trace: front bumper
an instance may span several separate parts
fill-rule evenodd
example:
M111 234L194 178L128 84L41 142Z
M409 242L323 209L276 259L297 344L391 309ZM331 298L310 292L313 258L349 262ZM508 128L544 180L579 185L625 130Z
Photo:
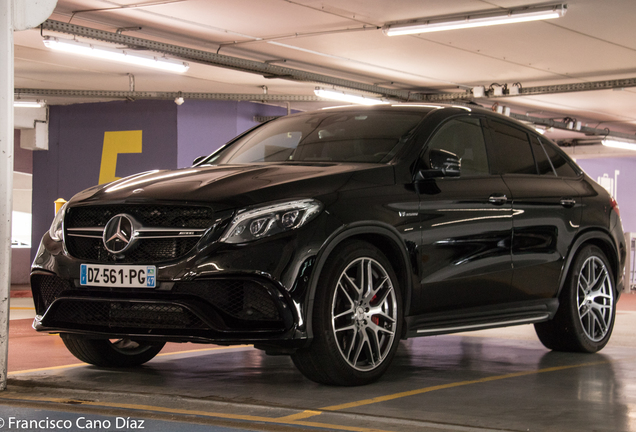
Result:
M37 331L63 332L105 337L126 337L140 339L160 339L165 341L231 343L256 343L260 341L280 341L301 338L292 298L265 280L244 277L201 279L196 281L173 283L169 290L166 283L161 289L148 291L131 289L114 289L79 287L55 275L37 271L32 274L31 281L34 298L38 310L44 310L43 314L36 317L34 327Z
M31 283L37 316L33 325L36 331L78 334L96 338L131 338L143 340L232 344L260 344L267 347L296 348L308 344L306 310L308 306L308 283L315 257L326 237L320 216L311 229L302 228L291 233L241 245L212 244L195 247L189 254L176 261L156 264L158 285L156 289L111 288L80 286L80 264L88 262L71 256L62 245L45 234L32 268Z

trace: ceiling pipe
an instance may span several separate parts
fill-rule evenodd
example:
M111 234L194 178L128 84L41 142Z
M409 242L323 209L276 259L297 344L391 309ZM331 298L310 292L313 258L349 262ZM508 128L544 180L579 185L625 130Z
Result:
M140 38L76 25L53 20L47 20L42 25L42 30L48 30L127 46L131 48L145 49L171 55L185 60L261 75L266 78L274 78L317 83L377 94L390 99L415 101L424 100L424 95L412 93L405 90L391 89L374 85L286 67L279 66L269 63L228 56L211 52L164 43Z
M435 102L473 100L477 97L472 90L460 92L433 93L429 94L413 92L407 90L391 89L373 84L369 84L291 68L274 65L270 62L262 62L229 56L125 35L47 19L42 25L42 29L123 45L133 48L147 49L199 63L262 75L266 78L275 78L316 83L376 94L390 99L415 102ZM528 87L515 86L514 93L507 89L497 96L492 89L485 90L483 97L490 98L499 98L600 90L636 87L636 78L622 79Z
M427 94L423 96L427 102L438 102L462 100L471 100L477 98L506 98L524 96L553 94L590 91L621 89L625 88L636 87L636 78L628 78L626 79L606 80L598 81L573 83L528 87L515 86L515 91L511 93L509 88L499 94L495 94L495 89L484 89L476 86L475 89L481 88L484 94L476 96L472 90L461 92L451 92L435 94Z
M178 97L186 99L240 101L283 102L287 103L288 115L291 110L289 102L319 102L325 99L312 95L251 94L229 93L161 92L135 91L85 90L36 89L24 88L15 88L14 93L15 97L22 98L69 97L88 98L123 99L129 100L140 99L152 99L173 100ZM593 128L580 125L580 129L574 130L569 121L560 121L527 115L510 113L510 117L536 125L571 131L593 136L605 136L635 140L636 135L618 132L613 132L608 129Z
M300 95L268 94L216 93L190 92L165 92L143 91L121 91L99 90L80 90L17 88L13 90L15 97L23 98L34 97L67 97L90 98L129 99L160 99L173 100L178 97L188 99L238 101L292 102L316 102L325 101L324 99L313 95Z
M511 113L509 116L518 120L531 123L535 125L550 127L557 129L570 131L584 134L590 136L612 137L632 140L636 140L636 134L623 133L619 132L613 132L608 129L592 128L593 127L582 126L577 130L573 130L570 121L559 121L527 115Z

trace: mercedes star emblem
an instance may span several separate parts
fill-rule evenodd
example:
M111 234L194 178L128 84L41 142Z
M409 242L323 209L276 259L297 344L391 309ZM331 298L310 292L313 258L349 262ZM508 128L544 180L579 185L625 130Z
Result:
M103 242L107 251L114 254L120 254L127 250L132 244L135 237L135 231L133 221L130 216L124 214L120 214L111 218L106 225L103 234Z

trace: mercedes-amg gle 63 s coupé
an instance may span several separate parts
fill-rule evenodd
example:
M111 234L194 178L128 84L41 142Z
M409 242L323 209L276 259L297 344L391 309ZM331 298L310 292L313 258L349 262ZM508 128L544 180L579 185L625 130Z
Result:
M307 378L324 384L359 385L377 380L389 367L401 339L531 323L543 345L552 350L595 352L605 347L612 333L626 252L618 206L609 194L586 175L560 148L522 123L475 106L439 106L404 104L365 108L345 107L290 115L257 126L185 169L145 172L82 191L63 206L43 238L33 264L31 282L37 314L33 327L38 331L59 333L68 349L82 361L105 367L140 365L154 357L167 341L252 345L271 354L286 354Z

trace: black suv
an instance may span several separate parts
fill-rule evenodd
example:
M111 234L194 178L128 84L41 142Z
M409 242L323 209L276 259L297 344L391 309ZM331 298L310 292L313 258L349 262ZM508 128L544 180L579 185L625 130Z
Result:
M388 367L402 338L533 323L541 343L553 350L595 352L606 346L613 328L617 300L622 289L625 245L617 203L554 144L519 122L474 106L401 105L366 108L345 107L291 115L259 125L186 169L145 172L77 193L58 213L43 239L32 268L31 282L37 313L34 326L37 331L59 332L68 349L82 361L105 367L138 365L154 358L166 341L253 345L271 354L288 354L307 378L325 384L360 385L378 379Z

